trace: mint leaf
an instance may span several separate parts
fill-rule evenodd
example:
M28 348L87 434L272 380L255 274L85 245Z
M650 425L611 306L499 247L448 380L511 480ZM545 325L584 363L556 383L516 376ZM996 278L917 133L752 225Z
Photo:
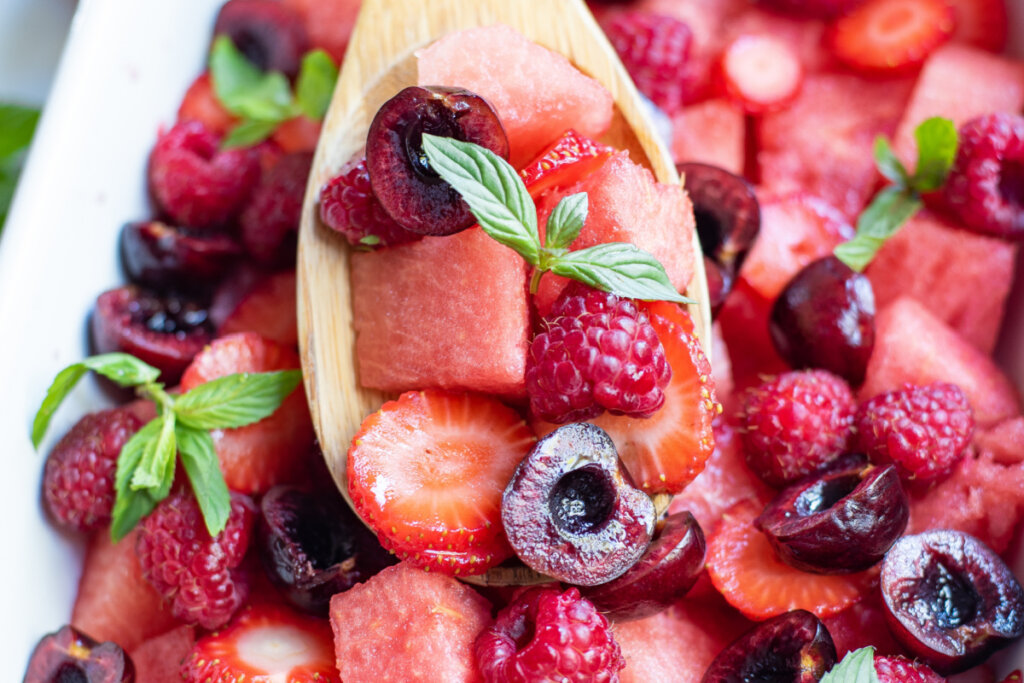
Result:
M922 203L915 193L909 193L895 186L891 186L878 194L858 219L856 235L853 239L837 246L834 251L834 255L855 271L862 272L888 238L897 232L921 207Z
M149 444L158 438L162 425L162 420L158 418L146 424L125 443L119 455L115 476L115 501L112 512L111 537L114 542L118 541L130 532L144 516L150 513L157 503L148 489L134 490L129 486Z
M188 477L204 519L206 527L212 537L223 531L230 514L230 495L221 471L212 440L208 432L179 424L174 428L183 467Z
M296 369L276 372L260 373L247 373L225 376L197 386L175 400L173 410L179 420L187 426L198 429L220 429L241 427L263 419L273 413L301 382L301 372Z
M269 138L281 122L272 121L243 120L232 128L227 134L221 144L222 149L229 149L253 146Z
M836 666L822 677L820 683L880 683L874 665L874 648L869 646L848 653Z
M881 174L893 183L901 187L908 187L910 182L909 174L903 164L895 155L892 149L890 141L884 136L877 136L874 145L874 157L876 166Z
M550 268L552 273L577 280L592 287L630 298L645 300L661 300L689 304L695 301L679 294L671 284L663 266L650 254L629 243L614 242L569 252L551 259Z
M956 158L959 141L957 128L951 120L940 117L933 117L921 123L915 130L914 135L918 148L917 168L911 183L914 190L922 193L934 191L943 185Z
M34 418L31 434L33 446L38 449L54 414L59 406L82 377L86 374L87 370L80 362L63 369L56 377L48 389L43 401Z
M535 206L521 178L512 166L491 151L478 145L427 134L423 134L423 149L432 168L464 198L484 231L496 241L515 250L532 266L539 265L541 248L538 235Z
M0 104L0 159L5 159L26 148L30 145L40 114L38 109L12 104Z
M328 54L320 48L306 54L303 58L297 79L295 94L298 108L309 118L318 120L323 118L328 109L338 76L338 68Z
M264 72L250 62L235 46L229 37L221 35L214 40L209 59L209 68L215 94L220 102L229 112L247 119L280 122L294 115L294 103L287 78L278 71Z
M588 195L582 192L566 196L562 198L548 217L546 228L545 248L549 250L567 249L578 236L582 229L588 212Z
M174 463L176 451L175 430L175 418L173 412L165 412L154 420L162 424L158 437L147 442L144 447L142 456L133 474L130 485L133 490L146 489L161 490L165 485L165 478L169 469L173 479L173 468L169 468L168 463Z

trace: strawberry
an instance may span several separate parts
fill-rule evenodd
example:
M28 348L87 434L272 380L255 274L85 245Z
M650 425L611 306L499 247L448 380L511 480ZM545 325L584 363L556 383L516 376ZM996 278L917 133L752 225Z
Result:
M610 147L597 142L570 129L532 161L518 172L523 180L531 196L535 198L553 187L565 186L576 182L601 166L614 150Z
M383 546L419 566L452 574L479 573L512 555L502 529L500 512L502 495L516 467L535 442L535 437L516 412L496 400L482 395L427 390L402 394L398 400L388 402L364 421L349 450L347 465L348 491L358 513L376 531Z
M219 135L223 135L237 122L237 118L227 111L216 97L210 76L208 72L204 72L189 86L178 110L178 121L195 120L202 122L207 129Z
M321 130L321 122L304 115L300 115L281 123L272 135L271 140L286 153L301 152L313 152L316 148Z
M726 93L750 114L760 114L781 108L794 99L800 90L804 77L803 68L798 55L791 46L778 38L766 35L747 34L739 36L726 47L722 55L720 67Z
M239 332L255 332L270 340L289 347L296 347L298 340L296 302L296 275L294 270L272 274L257 284L249 291L219 328L218 337Z
M923 63L928 56L951 37L955 26L954 9L943 0L869 0L831 25L827 37L827 44L838 59L857 70L889 73L911 70Z
M304 457L309 451L314 439L312 424L303 392L300 387L284 401L275 413L256 423L235 429L215 430L211 433L228 488L247 494L263 493L274 485L296 480L304 470ZM299 357L292 349L252 332L242 332L219 338L196 356L182 377L181 386L183 391L216 378L235 373L272 371L299 368Z
M199 639L181 667L181 676L190 683L241 681L278 681L282 683L340 683L335 661L332 630L325 620L298 614L285 607L276 605L262 605L241 611L226 628Z
M953 7L957 22L951 39L955 42L964 42L997 53L1003 52L1007 42L1009 22L1006 0L945 0Z
M707 567L712 583L728 602L750 619L763 620L794 609L805 609L822 618L842 611L866 595L875 577L875 572L871 570L855 574L827 575L804 572L783 563L775 554L766 537L752 525L761 508L750 501L741 501L726 512L707 544Z

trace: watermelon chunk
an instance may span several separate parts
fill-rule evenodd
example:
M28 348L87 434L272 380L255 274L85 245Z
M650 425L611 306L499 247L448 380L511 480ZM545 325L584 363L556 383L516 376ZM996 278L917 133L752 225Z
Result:
M330 606L330 619L334 634L338 669L343 681L407 682L416 681L474 682L479 680L472 647L477 635L492 622L490 604L470 587L451 577L436 573L429 573L404 562L384 570L366 582L333 597Z
M745 119L742 111L726 99L714 99L686 107L672 117L673 131L672 152L675 163L700 162L718 166L738 175L743 173L745 157Z
M160 635L148 639L130 652L136 671L135 683L181 683L180 665L191 651L196 641L194 629L192 626L180 626Z
M685 290L693 274L693 234L695 227L692 204L681 186L657 183L650 171L630 161L626 152L618 152L610 157L601 167L575 185L545 194L538 203L538 222L542 235L547 217L563 196L579 192L588 192L589 212L583 229L570 248L580 249L608 242L629 242L654 255L663 265L671 283L680 291ZM542 279L535 300L538 311L544 316L568 281L548 273Z
M1014 464L1024 461L1024 416L1006 420L989 429L977 431L975 435L975 443L980 450L991 454L995 461L1004 464Z
M239 332L255 332L266 338L283 345L294 347L298 341L296 302L296 275L294 269L270 275L254 286L222 324L218 331L218 337Z
M393 392L430 387L484 392L510 396L525 396L525 369L529 327L526 263L518 254L487 236L479 227L448 236L434 237L373 252L353 253L351 263L352 298L359 380L364 386Z
M600 137L610 126L613 108L612 96L600 83L582 74L563 56L534 43L507 26L497 25L456 32L417 52L419 84L455 86L465 88L485 98L497 112L509 137L511 164L518 168L531 160L545 147L571 127L590 139Z
M887 241L866 271L874 290L877 308L882 308L901 296L912 297L975 346L987 354L993 351L1003 319L1006 300L1012 285L1017 246L1007 241L966 231L936 216L920 213Z
M882 393L900 388L906 382L922 385L938 381L952 382L960 386L971 404L977 426L984 428L1020 414L1020 402L1015 388L989 357L968 342L914 299L902 297L880 310L876 318L876 335L875 346L868 364L865 381L859 392L859 399L865 400Z
M929 117L942 116L951 119L958 127L972 118L989 113L1019 113L1024 103L1024 63L988 53L975 47L954 43L941 48L932 54L925 63L897 131L894 141L894 151L911 170L916 163L916 144L913 137L914 128Z

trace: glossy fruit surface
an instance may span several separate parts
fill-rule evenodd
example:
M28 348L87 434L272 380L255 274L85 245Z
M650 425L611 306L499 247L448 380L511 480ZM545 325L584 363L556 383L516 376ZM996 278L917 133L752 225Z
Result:
M121 257L128 279L138 284L161 289L172 288L187 291L201 290L209 286L225 272L242 250L236 240L224 233L188 230L158 221L145 221L126 224L121 233Z
M228 0L220 9L214 27L214 35L227 35L242 54L261 71L275 70L293 79L299 70L303 54L309 49L309 39L301 16L287 4L273 0Z
M64 626L56 632L48 635L38 643L30 658L24 680L25 683L135 683L135 671L132 661L120 646L112 642L99 643L70 626Z

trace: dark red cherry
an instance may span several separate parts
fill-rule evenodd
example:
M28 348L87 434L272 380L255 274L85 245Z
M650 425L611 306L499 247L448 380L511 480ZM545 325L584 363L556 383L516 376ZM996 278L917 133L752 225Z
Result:
M309 48L309 39L303 18L287 3L276 0L228 0L221 8L214 25L214 35L227 35L246 58L263 71L274 70L279 71L293 79L298 73L303 55Z
M381 107L372 121L367 138L366 157L373 192L387 213L405 229L419 234L444 235L456 233L473 225L475 220L463 198L431 168L422 147L422 135L426 133L479 144L507 160L509 148L505 131L495 111L482 97L464 89L434 86L405 88Z
M228 235L207 230L200 231L173 226L156 220L126 224L121 233L121 250L122 262L128 277L134 283L161 289L174 289L180 291L201 291L211 286L241 253L241 246Z
M134 666L130 658L119 645L109 641L101 643L67 625L57 631L42 638L32 653L24 679L24 683L132 683L136 680Z
M828 256L809 263L793 277L773 305L770 322L771 338L780 355L794 368L821 368L843 377L854 387L862 383L874 343L875 300L871 283L865 275L855 272L834 256Z
M816 683L836 664L837 655L833 640L823 623L812 613L802 610L794 610L777 616L753 627L719 653L704 674L701 683Z

